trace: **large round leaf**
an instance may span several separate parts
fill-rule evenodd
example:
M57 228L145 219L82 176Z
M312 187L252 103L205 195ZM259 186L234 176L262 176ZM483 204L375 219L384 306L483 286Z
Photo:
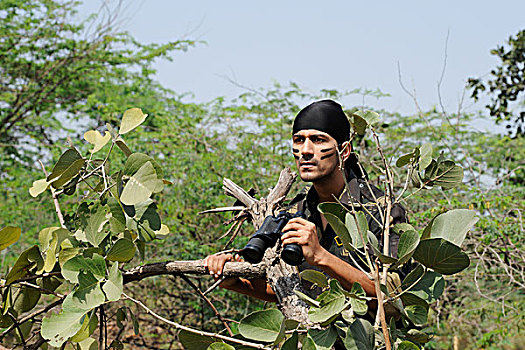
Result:
M362 319L357 318L350 326L347 331L346 336L344 340L344 344L347 350L375 350L375 338L374 329L372 325L367 321Z
M198 350L207 350L210 345L216 342L221 341L219 339L205 336L193 333L183 330L181 330L178 335L179 342L181 342L185 349Z
M123 204L130 205L134 205L147 200L155 190L159 181L152 163L148 161L133 175L131 175L123 190L120 198Z
M131 108L124 112L119 131L119 134L122 135L127 133L135 128L144 122L144 121L148 115L143 113L140 108Z
M70 148L64 152L60 157L53 169L46 179L48 182L52 182L64 173L75 161L83 159L80 153L74 148Z
M300 275L301 278L313 283L316 284L322 288L324 288L328 286L328 280L326 276L322 272L314 270L308 269L301 272Z
M333 279L330 282L330 290L324 293L320 299L320 308L311 307L308 313L310 320L315 323L322 323L330 319L340 313L346 306L345 295L342 288L337 280Z
M42 322L41 329L41 334L43 338L49 340L49 344L55 347L59 347L69 338L77 333L82 327L82 325L86 316L85 311L81 310L67 312L64 310L58 314L54 314L49 317L45 317Z
M416 249L418 245L420 240L419 235L416 231L410 230L403 233L400 238L398 246L398 261L390 268L394 269L400 266L408 261L412 256Z
M104 137L99 131L95 130L89 130L91 131L87 131L84 135L84 139L90 143L94 145L94 147L92 151L91 149L91 153L95 153L104 147L111 138L110 132L106 131L105 132Z
M467 233L479 219L475 215L475 211L466 209L454 209L439 215L432 220L432 225L430 231L430 238L443 238L452 243L460 247L465 238Z
M131 260L134 256L136 251L136 247L131 240L125 238L121 238L115 242L115 243L110 249L107 254L106 259L110 261L127 262Z
M279 334L282 322L284 317L280 311L276 309L269 309L267 310L257 311L250 314L241 320L239 327L239 331L242 336L249 339L266 342L273 342Z
M21 229L18 227L11 226L7 226L0 230L0 250L2 250L13 244L18 241L19 238L21 234Z
M337 330L332 326L326 329L316 329L312 328L308 330L308 335L313 341L315 345L317 350L330 350L338 337Z
M48 188L50 184L46 179L41 179L34 181L32 186L29 190L29 192L32 197L36 197L43 192L48 189Z
M469 266L470 261L467 255L461 251L461 248L449 242L442 238L433 238L431 239L421 240L413 256L414 259L427 267L432 269L442 274L448 275L457 273Z

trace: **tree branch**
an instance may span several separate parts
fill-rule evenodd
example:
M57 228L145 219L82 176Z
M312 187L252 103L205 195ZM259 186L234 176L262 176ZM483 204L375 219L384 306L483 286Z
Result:
M196 260L192 261L176 261L148 264L136 267L124 272L123 273L124 284L139 281L147 277L163 275L195 274L202 275L208 275L208 270L204 263L204 260ZM261 264L254 265L244 262L227 262L224 267L223 272L223 276L228 277L240 277L257 279L266 277L265 265Z

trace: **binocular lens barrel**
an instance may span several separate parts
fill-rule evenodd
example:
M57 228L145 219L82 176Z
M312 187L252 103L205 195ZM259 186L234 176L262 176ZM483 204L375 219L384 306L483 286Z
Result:
M284 247L281 254L282 259L288 264L292 266L296 266L300 264L302 262L303 258L303 254L302 249L298 244L293 243L291 244L284 245Z
M261 239L256 237L252 237L242 251L241 254L245 260L253 264L261 262L264 255L266 249L266 245L265 241Z

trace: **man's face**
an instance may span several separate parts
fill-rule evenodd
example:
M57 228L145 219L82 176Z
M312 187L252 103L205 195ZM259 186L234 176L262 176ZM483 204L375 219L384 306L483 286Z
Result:
M308 182L315 182L323 179L327 177L332 176L335 171L338 171L338 164L337 143L335 139L325 132L313 129L302 130L293 135L293 144L292 149L298 171L302 180Z

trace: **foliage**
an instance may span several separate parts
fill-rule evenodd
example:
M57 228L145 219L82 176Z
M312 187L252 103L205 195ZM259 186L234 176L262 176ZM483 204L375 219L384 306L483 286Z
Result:
M489 95L490 101L486 107L489 111L490 115L495 117L496 123L505 122L510 134L514 134L522 137L525 133L525 111L523 108L525 100L523 98L525 90L525 30L522 30L513 36L509 37L506 46L502 45L491 51L491 54L499 58L500 62L498 66L490 72L490 78L485 81L480 78L470 78L468 82L469 86L472 90L472 97L478 100L480 93L485 93ZM515 111L513 107L519 108Z
M2 159L2 168L10 164L10 159L19 161L30 162L32 156L56 141L57 135L80 115L94 117L109 113L116 113L115 104L122 108L129 96L147 91L151 93L160 88L151 81L151 63L157 58L167 58L171 51L185 49L194 43L190 41L176 41L161 45L155 44L145 45L141 44L125 33L114 32L112 20L117 14L109 13L107 18L92 16L80 23L75 19L77 1L53 1L43 0L27 2L27 1L2 1L0 8L0 60L2 68L0 98L0 143L3 151L13 157ZM125 90L127 97L119 96Z
M33 309L42 293L55 296L62 305L62 312L48 315L42 321L40 334L52 346L59 347L68 339L78 343L90 336L96 328L98 322L95 310L100 309L100 319L103 320L103 308L106 303L120 300L123 290L123 278L118 263L129 262L136 255L143 255L147 243L170 232L161 222L155 202L151 198L152 194L160 192L164 186L162 170L152 158L140 153L131 153L122 136L142 123L147 116L138 109L132 109L125 112L118 132L108 125L107 137L86 137L87 141L94 144L88 156L83 156L73 144L60 156L52 171L46 178L35 181L30 191L34 197L49 189L54 196L75 195L81 186L86 189L74 214L68 217L61 227L48 227L39 232L39 246L33 246L21 254L7 275L2 287L3 302L2 309L2 327L8 327L1 336L17 331L21 341L24 345L31 327L25 330L25 334L19 330L18 321L22 314ZM119 148L127 157L123 168L115 169L111 156L115 148ZM96 154L110 141L109 149L101 159ZM66 288L71 292L64 296L55 291ZM16 240L8 239L6 246Z

